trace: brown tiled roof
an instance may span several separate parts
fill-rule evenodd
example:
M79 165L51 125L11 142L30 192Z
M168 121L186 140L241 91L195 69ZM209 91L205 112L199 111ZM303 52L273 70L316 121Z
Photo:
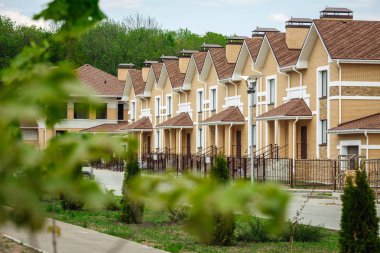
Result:
M153 64L152 65L153 71L156 81L157 82L158 82L161 72L163 64L164 63L155 63Z
M185 75L186 74L181 73L179 67L179 61L178 59L175 59L171 60L163 60L164 63L166 67L171 85L172 85L172 88L177 88L182 86L184 81Z
M145 88L145 84L143 81L142 75L142 71L141 70L137 70L133 69L131 70L129 70L129 72L134 90L135 94L135 95L139 95L143 93Z
M236 64L232 64L228 63L226 56L226 49L224 48L210 48L209 51L217 73L218 77L220 80L224 79L229 78L232 76L235 65Z
M314 23L332 59L347 59L370 60L380 60L380 21L335 20L314 20Z
M301 50L295 49L289 49L286 42L286 35L287 34L278 32L274 33L272 32L268 32L270 33L266 33L267 38L272 49L274 53L274 55L278 63L279 67L284 67L291 66L295 65L297 61L300 54Z
M156 126L158 128L172 128L189 127L193 127L193 122L189 114L184 112Z
M101 70L94 67L88 64L86 64L76 69L76 73L80 81L91 88L97 95L110 96L121 97L123 94L125 82L117 80L118 78Z
M82 130L81 131L81 132L98 133L106 133L117 132L128 125L128 123L127 121L123 121L116 124L108 124L110 123L105 124Z
M248 47L248 49L250 53L251 57L253 61L256 61L258 55L262 42L263 38L261 37L255 37L253 38L246 38L245 41Z
M334 128L328 130L331 131L335 131L354 130L380 130L380 112L376 114L372 115L362 118L348 122L342 124Z
M205 59L207 55L207 52L197 52L193 53L194 58L198 72L199 73L201 72L204 64Z
M119 130L152 130L153 128L153 127L149 118L145 117L141 119L136 121L137 122L132 123L129 125L125 127L123 127Z
M202 123L243 123L245 122L245 118L242 113L238 107L230 107L225 110L219 113L218 113L211 117L201 122Z
M311 111L303 99L293 99L288 102L277 107L257 117L257 119L276 117L305 117L312 116L312 112Z
M21 128L38 128L38 125L36 120L21 120L19 121L20 127Z

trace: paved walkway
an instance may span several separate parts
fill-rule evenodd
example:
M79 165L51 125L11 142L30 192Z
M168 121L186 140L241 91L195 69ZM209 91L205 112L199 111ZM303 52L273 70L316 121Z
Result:
M57 224L61 230L61 235L57 240L57 249L58 253L116 253L120 252L137 253L166 253L163 251L140 244L116 237L94 231L62 222L57 221ZM47 229L35 235L33 239L26 230L19 230L12 226L0 227L0 233L16 239L27 245L30 245L49 253L53 252L52 243L52 237L51 233L46 233Z

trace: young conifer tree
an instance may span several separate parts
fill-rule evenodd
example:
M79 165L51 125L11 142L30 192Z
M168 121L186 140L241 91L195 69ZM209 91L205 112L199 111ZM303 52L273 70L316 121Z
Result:
M355 184L352 177L347 178L347 185L344 190L344 194L342 195L343 209L342 207L341 226L340 237L339 241L340 245L340 251L343 253L351 253L380 252L380 242L378 236L378 232L379 228L378 224L379 220L376 213L375 198L373 190L369 186L365 173L359 170L356 174Z

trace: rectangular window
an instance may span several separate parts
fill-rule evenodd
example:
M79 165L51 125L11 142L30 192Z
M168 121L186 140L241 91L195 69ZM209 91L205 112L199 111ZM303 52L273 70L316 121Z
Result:
M172 115L172 96L167 96L167 106L166 104L167 115L170 116Z
M204 129L200 128L198 130L198 149L199 147L201 150L203 142L202 130Z
M96 119L107 119L107 103L104 103L100 105L96 108Z
M320 80L321 94L321 98L326 98L327 96L328 78L328 74L327 70L325 70L320 72Z
M156 116L160 116L160 98L158 97L156 97L155 104L155 112Z
M327 143L327 120L321 120L321 143L322 145L326 145Z
M135 120L136 111L136 107L135 102L131 102L130 111L130 116L131 114L130 118L131 120Z
M268 84L269 92L269 104L275 104L275 79L270 79Z
M160 131L158 130L156 130L156 133L155 138L156 136L155 147L157 149L159 149L160 145Z
M118 104L118 120L124 120L124 104Z
M203 91L198 91L197 96L198 94L197 99L197 110L198 112L202 112L203 110Z
M256 146L256 125L252 125L252 134L251 139L253 147L254 146Z
M216 109L216 89L214 88L212 89L210 89L210 107L211 111L215 111Z
M74 103L74 119L89 119L89 105L80 103Z

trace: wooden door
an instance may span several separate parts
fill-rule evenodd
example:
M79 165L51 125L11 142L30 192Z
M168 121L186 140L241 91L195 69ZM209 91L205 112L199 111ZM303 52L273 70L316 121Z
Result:
M241 157L241 131L239 130L237 131L236 132L236 155L237 157Z
M151 152L151 135L148 135L147 138L147 154L150 154Z
M301 126L301 159L307 159L307 127L305 126Z
M186 153L188 156L191 152L191 144L190 146L191 142L191 137L190 133L187 133L186 138Z

